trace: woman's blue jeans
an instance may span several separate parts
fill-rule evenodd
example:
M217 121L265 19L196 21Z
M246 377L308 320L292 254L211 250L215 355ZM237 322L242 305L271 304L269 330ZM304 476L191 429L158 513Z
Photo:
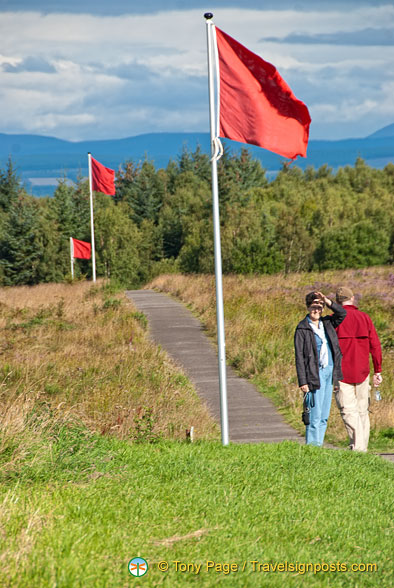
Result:
M319 369L320 385L320 389L313 391L309 391L306 396L306 403L310 410L310 424L306 426L306 445L322 446L324 438L331 406L333 385L332 380L333 366L330 365Z

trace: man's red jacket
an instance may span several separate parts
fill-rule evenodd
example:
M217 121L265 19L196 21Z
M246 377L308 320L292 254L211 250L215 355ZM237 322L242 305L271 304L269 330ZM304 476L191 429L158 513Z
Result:
M361 311L355 305L345 305L347 314L344 320L336 329L340 347L343 355L342 362L343 382L351 384L361 383L366 379L370 372L369 354L371 353L375 373L381 373L382 354L380 342L375 328L369 315Z

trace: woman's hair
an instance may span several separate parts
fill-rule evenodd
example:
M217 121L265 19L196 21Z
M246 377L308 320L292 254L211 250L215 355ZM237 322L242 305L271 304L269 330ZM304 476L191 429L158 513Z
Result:
M306 306L308 309L311 305L318 297L315 292L311 292L306 295L305 304L306 302ZM324 306L322 302L321 301L321 305Z

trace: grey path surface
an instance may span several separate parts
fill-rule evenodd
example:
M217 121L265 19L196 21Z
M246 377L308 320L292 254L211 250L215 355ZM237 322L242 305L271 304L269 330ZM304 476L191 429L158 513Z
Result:
M194 384L199 395L207 405L214 418L220 423L220 407L217 352L204 332L200 322L180 303L165 295L149 290L135 290L126 292L127 297L133 302L137 309L145 314L149 322L150 333L154 341L162 346L181 366ZM285 440L304 442L303 438L285 422L270 400L260 394L251 383L237 376L231 368L227 366L227 385L229 424L229 436L231 441L241 443L264 442L279 442Z
M380 456L387 460L393 462L394 464L394 454L392 453L381 453Z

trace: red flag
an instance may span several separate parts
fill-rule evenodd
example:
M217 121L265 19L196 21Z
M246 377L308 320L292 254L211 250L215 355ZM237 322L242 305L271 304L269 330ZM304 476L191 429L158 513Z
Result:
M115 183L114 185L115 174L114 170L111 169L104 166L92 157L91 156L92 178L92 190L104 193L105 194L113 196L115 195Z
M71 238L72 239L73 249L73 258L86 259L90 259L91 255L91 245L90 243Z
M219 57L220 83L220 130L219 135L236 141L259 146L283 156L294 159L299 155L306 157L307 146L311 119L306 105L296 98L289 86L281 77L275 67L247 49L234 39L216 27L217 44Z

